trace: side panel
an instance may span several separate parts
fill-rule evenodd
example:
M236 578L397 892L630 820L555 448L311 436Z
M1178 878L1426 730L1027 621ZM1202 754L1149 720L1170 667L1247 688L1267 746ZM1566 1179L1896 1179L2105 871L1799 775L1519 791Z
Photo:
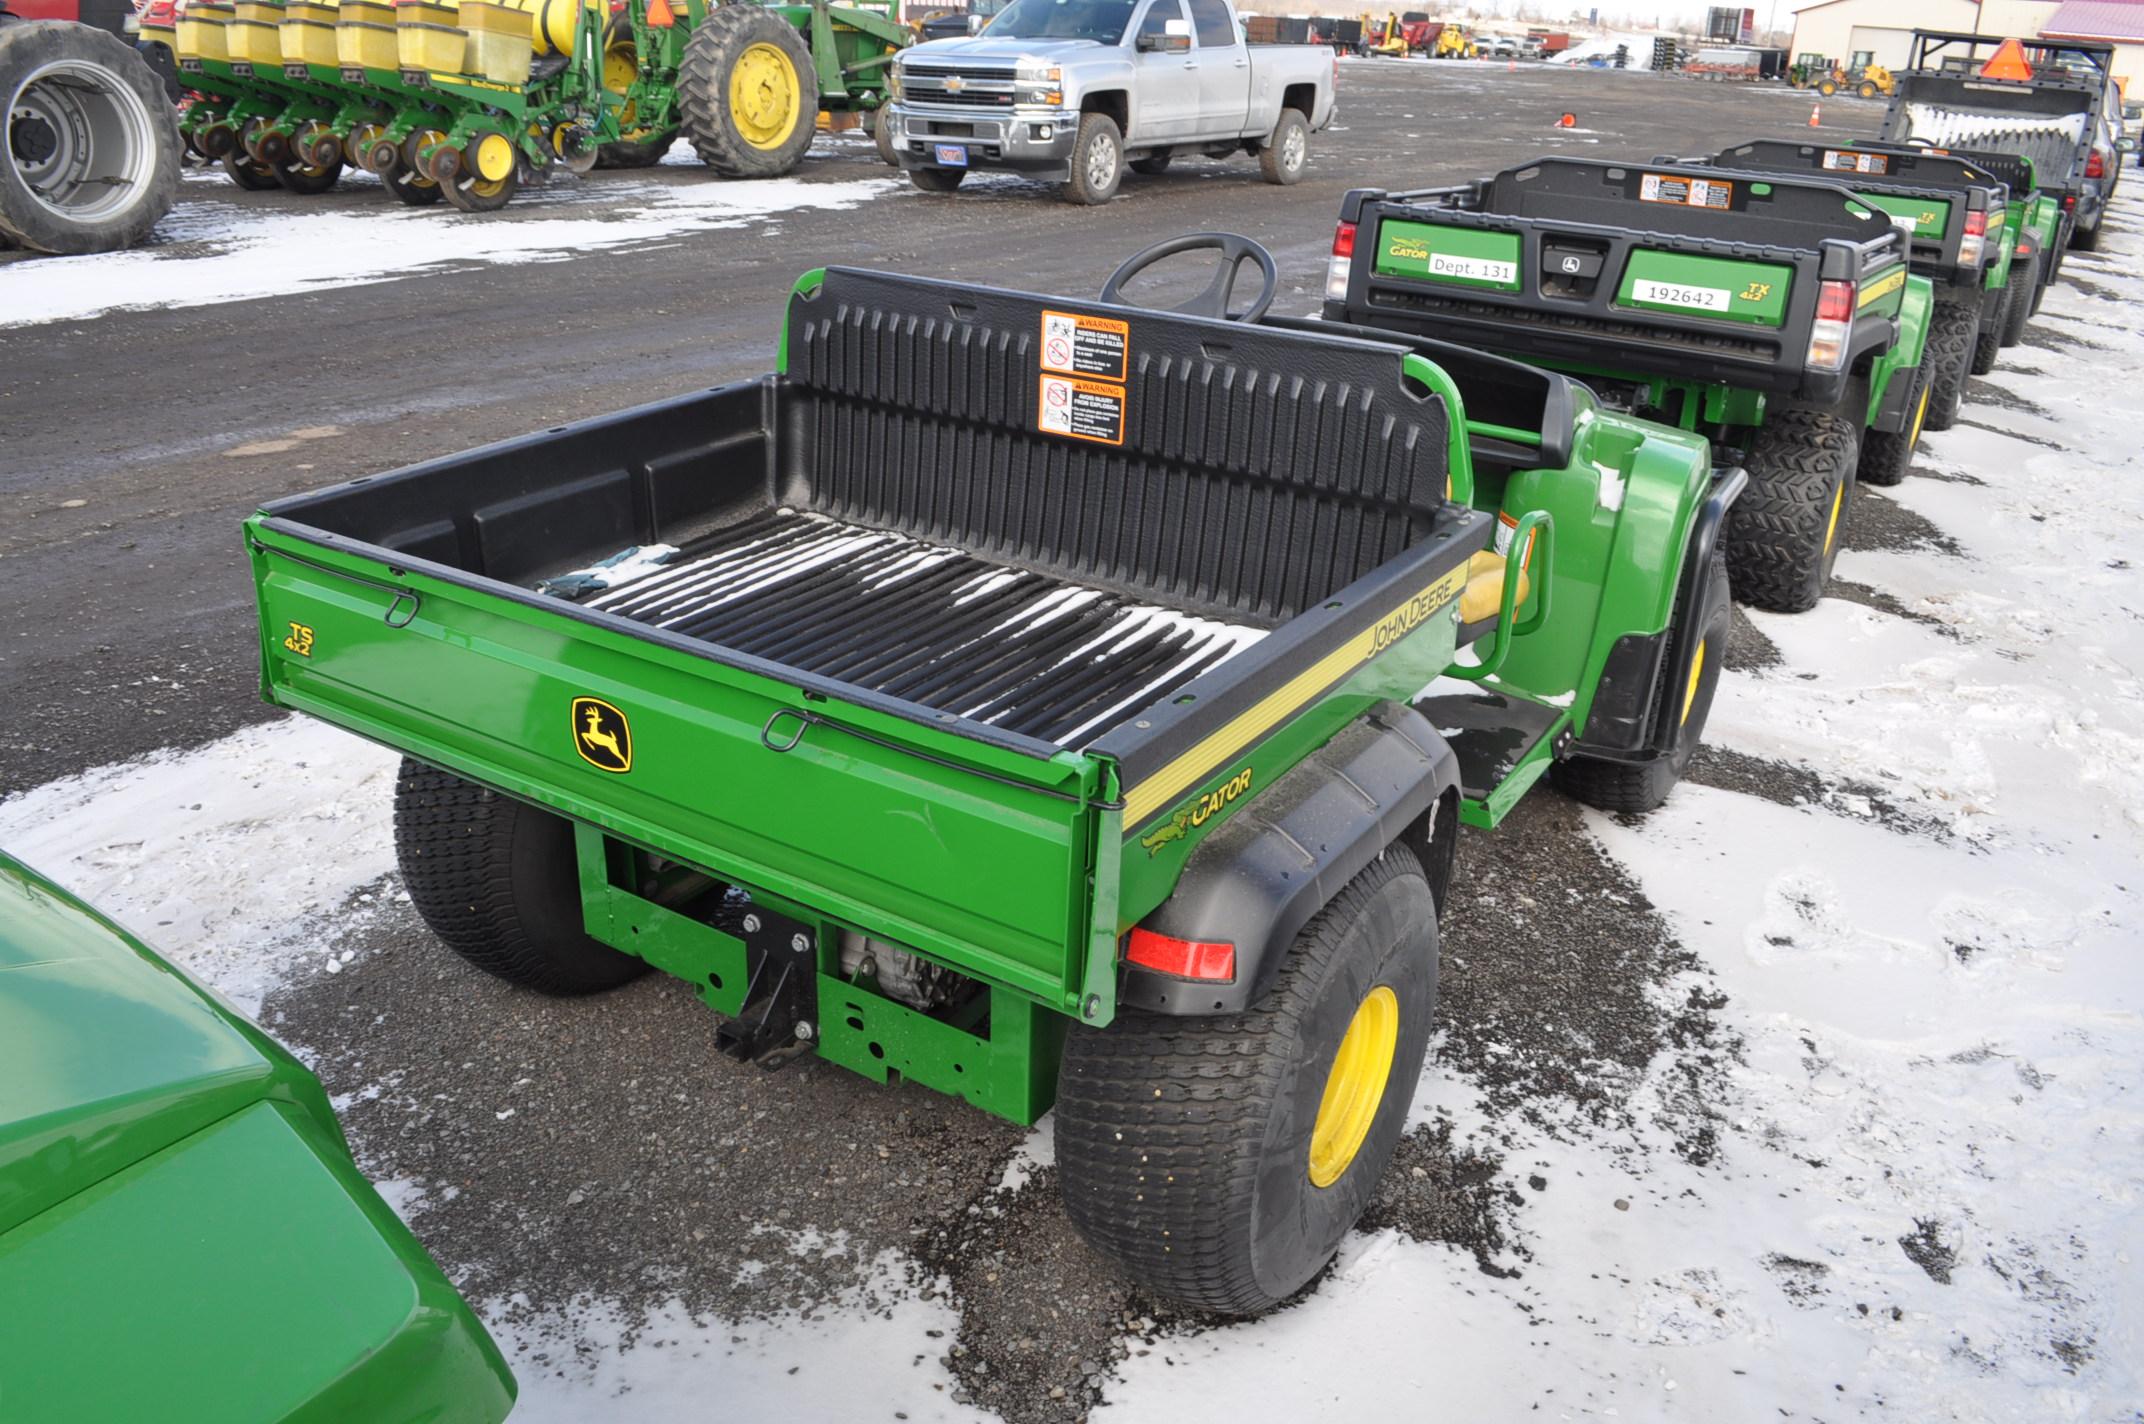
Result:
M1948 230L1952 204L1941 198L1913 196L1856 189L1856 196L1889 214L1916 237L1941 238Z
M1870 398L1864 423L1878 425L1895 377L1901 372L1907 372L1906 386L1911 384L1911 373L1919 367L1924 352L1934 298L1932 282L1915 275L1905 283L1900 301L1898 341L1875 359L1870 372ZM1896 418L1901 418L1906 401L1902 398L1894 403L1899 409L1893 424L1884 424L1879 428L1894 429Z

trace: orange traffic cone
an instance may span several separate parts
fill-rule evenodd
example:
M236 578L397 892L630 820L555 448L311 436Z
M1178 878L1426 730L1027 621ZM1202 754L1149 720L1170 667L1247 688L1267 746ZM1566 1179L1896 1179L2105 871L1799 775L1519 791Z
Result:
M1821 106L1820 103L1812 106L1812 112L1808 121L1808 126L1814 128L1820 127L1820 114Z
M1566 112L1560 116L1553 126L1562 129L1576 128L1576 118L1574 113Z
M1516 65L1515 61L1509 61L1507 64L1507 72L1516 72Z

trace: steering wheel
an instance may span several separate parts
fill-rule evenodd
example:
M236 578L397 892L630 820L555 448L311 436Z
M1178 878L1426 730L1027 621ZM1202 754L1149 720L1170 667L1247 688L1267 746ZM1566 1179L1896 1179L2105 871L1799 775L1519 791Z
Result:
M1161 310L1249 323L1257 321L1268 309L1277 293L1278 279L1274 258L1262 245L1246 237L1228 233L1210 232L1184 235L1152 245L1124 262L1109 278L1101 291L1102 302L1127 305L1145 305L1125 302L1121 291L1126 282L1166 259L1187 252L1211 249L1221 254L1216 272L1206 288L1181 304ZM1262 287L1245 310L1233 314L1229 308L1244 263L1255 262L1260 270Z

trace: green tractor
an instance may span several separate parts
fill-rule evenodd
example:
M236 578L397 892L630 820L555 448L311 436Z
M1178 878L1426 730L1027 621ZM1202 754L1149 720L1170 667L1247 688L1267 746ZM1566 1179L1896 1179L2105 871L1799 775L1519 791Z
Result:
M181 124L186 142L245 187L325 192L351 163L381 177L393 197L415 206L444 200L465 211L493 211L509 202L526 176L555 164L574 172L655 164L681 134L708 167L727 178L765 178L791 171L809 147L819 112L869 113L885 99L885 64L913 35L884 5L708 3L703 0L631 0L622 7L554 0L179 0L170 34L178 70L196 94Z

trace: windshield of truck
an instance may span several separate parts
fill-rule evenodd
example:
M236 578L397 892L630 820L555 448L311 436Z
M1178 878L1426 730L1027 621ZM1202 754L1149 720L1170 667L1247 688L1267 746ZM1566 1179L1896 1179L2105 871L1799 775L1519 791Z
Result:
M989 23L985 32L990 38L1088 40L1111 46L1120 42L1138 0L1014 0Z

